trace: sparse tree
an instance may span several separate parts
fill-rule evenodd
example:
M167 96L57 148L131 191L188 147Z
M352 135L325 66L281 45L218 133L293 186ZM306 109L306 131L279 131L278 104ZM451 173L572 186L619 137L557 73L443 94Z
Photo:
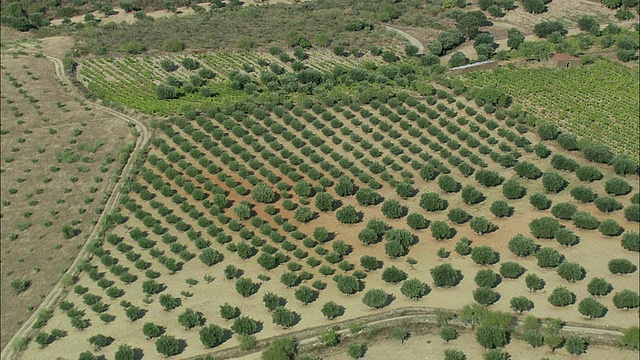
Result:
M365 293L362 300L364 304L372 308L377 309L387 306L389 300L389 296L384 290L380 289L371 289Z
M186 330L190 330L196 326L201 326L204 322L202 314L191 309L188 307L185 311L178 316L178 321Z
M575 294L566 288L564 287L556 287L548 298L548 301L553 305L558 307L562 307L573 304L575 301Z
M158 353L162 354L167 357L176 355L180 353L180 347L179 340L173 336L167 335L161 335L156 341L156 349Z
M611 259L608 264L609 271L613 274L629 274L634 272L638 269L633 263L626 259Z
M224 330L220 327L214 324L209 324L209 325L202 327L199 332L199 336L201 341L205 347L210 348L216 347L220 345L223 341L224 337Z
M440 330L440 337L448 343L450 340L454 340L458 337L458 333L456 331L452 326L448 325L444 325Z
M495 325L484 325L479 327L476 333L476 339L478 343L486 349L492 349L502 347L508 343L508 334L506 330L499 326Z
M509 241L508 246L510 251L519 257L524 257L529 256L534 254L536 249L536 244L532 239L525 236L521 234L518 234Z
M328 302L323 305L321 310L322 314L330 320L334 319L344 313L344 307L332 301Z
M296 316L295 317L295 313L281 306L276 307L272 313L272 319L274 324L282 326L284 328L288 328L294 325Z
M402 294L413 300L417 300L424 296L427 292L427 286L419 280L414 278L409 280L404 281L402 285L400 290Z
M572 283L576 281L584 278L584 270L578 263L562 262L557 268L557 274L564 279Z
M534 305L532 301L527 298L523 296L518 296L520 297L513 297L510 302L510 308L515 311L519 313L521 313L525 311L528 311L532 309Z
M486 246L480 246L473 249L471 253L471 257L477 264L482 265L488 265L496 263L498 260L498 253L494 249L490 247L485 245Z
M236 318L231 328L235 333L242 335L251 335L257 332L258 328L258 322L251 318L246 316L241 316Z
M221 304L219 312L222 318L226 320L230 320L235 318L238 317L240 312L238 308L227 303L226 303L222 305Z
M613 302L616 308L622 309L639 308L639 297L638 293L630 290L623 290L623 291L616 293L613 298Z
M118 349L115 354L115 360L133 360L135 359L136 351L130 346L126 344L123 344L118 347Z
M244 297L248 297L254 293L254 284L252 280L248 278L241 277L236 280L236 282L235 287L237 292Z
M596 300L590 297L582 300L578 305L578 311L585 316L591 319L594 318L599 318L604 316L606 312L606 307Z
M611 292L612 288L611 284L603 278L599 278L595 277L587 284L587 289L590 294L594 296L605 296Z
M454 269L450 264L441 264L431 269L430 273L434 281L435 286L442 287L449 287L457 285L459 276L458 270Z
M475 301L482 305L488 306L496 302L499 298L499 294L491 288L487 287L479 287L473 291L473 297Z
M525 277L525 281L526 285L530 290L531 291L535 291L543 289L545 284L544 280L534 274L529 274Z

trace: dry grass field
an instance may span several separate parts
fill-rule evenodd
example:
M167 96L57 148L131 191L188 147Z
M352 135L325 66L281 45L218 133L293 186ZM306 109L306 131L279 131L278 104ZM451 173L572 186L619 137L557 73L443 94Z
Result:
M97 219L106 192L111 190L118 166L120 148L134 139L127 125L83 104L58 83L53 73L53 64L47 59L32 56L39 50L30 45L23 54L15 56L10 53L20 51L18 47L5 49L1 55L2 67L1 81L2 105L1 119L2 127L2 174L1 181L2 215L1 222L2 262L2 347L6 345L14 332L59 280L86 240L86 235L93 227L92 220ZM15 296L11 282L24 278L31 283L25 292ZM76 234L65 239L62 230L65 225L72 226Z

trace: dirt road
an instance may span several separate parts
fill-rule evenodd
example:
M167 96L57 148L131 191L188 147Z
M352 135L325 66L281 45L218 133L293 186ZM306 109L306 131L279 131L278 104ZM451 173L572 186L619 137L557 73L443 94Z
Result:
M113 188L110 196L96 224L87 238L90 240L96 237L100 229L101 224L106 214L110 213L112 209L117 203L120 196L120 192L116 190L127 181L127 177L137 157L141 156L142 150L146 145L150 139L150 133L147 127L143 123L136 119L127 115L93 102L85 101L90 105L128 123L133 123L140 136L138 138L134 149L123 169L119 179ZM14 354L11 344L18 338L26 336L29 332L41 309L47 308L52 309L65 293L63 284L59 281L48 295L47 295L38 308L34 310L31 316L14 335L2 351L0 359L11 359ZM61 60L50 56L46 57L54 63L56 77L65 85L70 87L74 92L75 90L65 72L63 64ZM76 268L79 262L87 256L87 248L90 241L87 241L80 252L67 271L63 276L76 274Z
M424 47L422 43L414 37L407 33L401 30L386 25L382 25L386 28L391 31L395 32L406 39L410 43L418 48L418 50L417 54L423 54L424 52Z

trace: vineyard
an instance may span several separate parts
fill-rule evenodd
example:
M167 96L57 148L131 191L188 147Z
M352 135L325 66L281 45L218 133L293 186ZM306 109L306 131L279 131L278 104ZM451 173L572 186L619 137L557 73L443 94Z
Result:
M336 88L351 91L334 97L310 92L289 97L269 96L269 83L283 84L292 68L268 79L252 69L269 66L257 55L222 54L193 56L200 66L216 72L205 85L219 90L224 101L210 103L199 93L172 100L159 100L155 89L167 76L162 60L185 65L184 58L135 58L86 60L79 69L81 80L98 96L148 113L167 114L186 109L183 115L154 120L155 135L137 177L123 189L118 208L109 215L103 237L90 240L91 259L80 264L80 278L56 310L44 315L40 331L21 357L27 359L86 356L97 352L109 358L136 348L150 359L163 355L197 356L219 348L248 347L257 339L391 309L417 305L457 310L472 302L491 309L580 322L588 318L596 325L627 328L638 324L628 309L638 307L638 166L617 155L612 166L588 162L581 154L565 150L554 141L542 141L528 125L523 112L512 111L500 119L461 97L442 89L420 98L373 77L378 85L365 86L368 76L342 57L326 57L306 63L322 75L341 67L347 80ZM195 69L173 68L172 73L181 83L192 82ZM250 98L246 86L255 82L264 93ZM477 84L498 82L477 76L468 80ZM301 76L288 81L307 85ZM581 70L605 68L599 63Z
M166 115L180 112L184 105L199 108L210 106L219 106L239 102L249 95L235 82L234 73L241 70L255 82L259 82L261 73L257 71L261 69L274 75L292 71L292 67L296 65L292 56L282 52L279 57L266 53L261 55L256 53L226 53L200 54L192 57L180 56L151 57L97 58L84 60L79 69L79 80L97 96L110 102L130 107L149 114ZM306 54L304 66L322 72L328 72L337 66L354 67L369 58L354 59L332 56L327 50ZM194 77L198 79L195 88L179 99L159 100L156 91L156 87L167 80L176 82L193 84ZM182 64L186 59L191 60L194 65L189 70ZM204 86L209 91L197 91ZM206 71L206 77L202 76Z
M623 152L637 158L639 145L638 119L640 115L637 104L640 100L637 89L639 82L638 72L630 69L621 64L604 60L598 60L588 66L564 69L549 69L545 67L514 69L499 69L493 72L478 72L467 74L464 78L465 83L476 86L492 84L506 91L516 103L521 104L529 111L543 119L555 121L566 131L602 142L617 152Z

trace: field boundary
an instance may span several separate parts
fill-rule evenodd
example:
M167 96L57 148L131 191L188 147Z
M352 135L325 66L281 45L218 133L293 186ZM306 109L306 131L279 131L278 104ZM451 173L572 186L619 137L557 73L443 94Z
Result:
M259 352L266 348L271 342L277 339L290 337L296 339L298 350L308 351L324 346L318 338L322 332L335 327L340 327L337 333L347 338L359 333L352 334L348 324L359 324L365 332L367 327L378 326L383 329L405 323L438 325L437 316L438 311L451 311L446 309L429 307L419 307L405 307L393 309L383 312L341 321L330 324L301 330L286 334L274 336L257 341L255 347L250 350L241 350L238 345L232 348L219 350L187 358L187 360L193 360L200 359L204 356L212 356L217 359L231 359ZM599 343L611 346L616 343L622 334L622 329L600 326L600 327L582 323L566 322L561 331L565 333L578 334L589 337L592 343ZM455 318L448 322L457 327L470 329L474 327ZM524 315L516 315L517 325L523 324Z
M127 180L129 173L132 169L137 158L142 155L143 150L150 140L150 132L146 126L138 120L125 114L101 105L95 102L87 101L87 103L115 117L128 123L132 123L140 135L137 139L134 149L128 159L111 191L109 198L93 229L89 234L88 239L73 262L62 276L77 274L76 268L79 262L87 256L87 249L91 239L92 239L99 233L103 219L111 210L117 202L121 194L117 189L124 184ZM15 340L28 334L40 311L45 308L53 307L62 297L65 293L65 288L61 281L58 282L28 319L23 324L19 330L15 333L2 351L0 359L11 359L15 354L12 345ZM54 63L56 77L65 85L71 85L71 82L64 70L63 64L61 60L50 56L46 57ZM77 92L73 86L70 86L73 90Z

